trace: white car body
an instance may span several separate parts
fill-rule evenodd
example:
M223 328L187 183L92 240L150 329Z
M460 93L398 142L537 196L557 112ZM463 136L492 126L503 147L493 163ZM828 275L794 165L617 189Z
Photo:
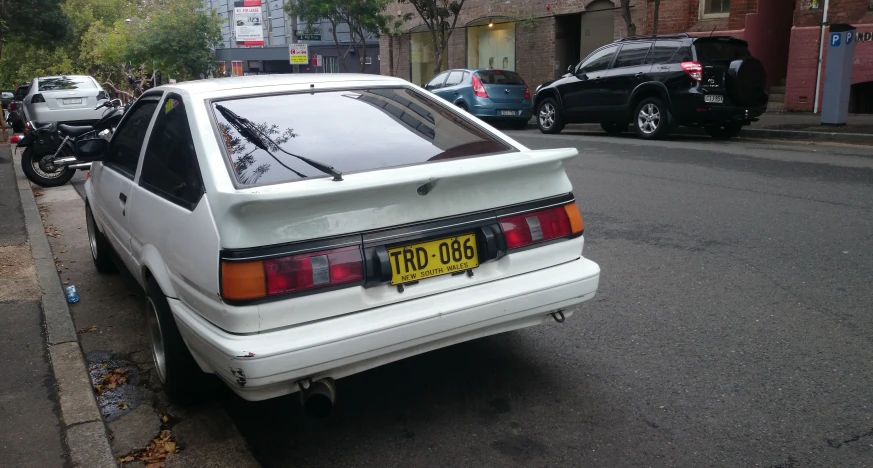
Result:
M240 397L257 401L296 392L302 379L338 378L421 353L479 337L555 321L550 314L559 310L568 318L577 304L595 297L600 271L598 265L582 256L582 235L516 252L478 266L471 275L446 275L425 279L402 290L389 284L351 287L238 306L222 299L221 252L238 251L365 233L521 205L535 201L571 196L572 188L562 163L578 154L575 149L531 150L435 97L440 106L476 124L517 151L500 154L344 174L341 182L318 176L288 183L243 188L234 185L211 117L210 100L268 93L287 93L388 86L429 94L408 82L390 77L342 74L336 75L278 75L208 80L160 87L149 93L175 93L183 98L205 192L193 210L182 208L140 186L145 143L132 180L96 161L85 187L97 226L141 285L154 278L166 296L182 337L202 371L219 375ZM433 183L431 192L423 196L416 193L423 184Z

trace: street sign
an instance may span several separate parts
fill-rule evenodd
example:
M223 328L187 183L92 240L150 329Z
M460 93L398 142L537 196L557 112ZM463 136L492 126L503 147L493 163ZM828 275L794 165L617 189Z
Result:
M322 55L313 55L312 60L312 65L316 67L324 66L323 65L323 59Z
M304 65L309 63L308 44L289 44L289 50L290 64L299 65L303 64Z
M235 40L238 46L242 47L259 46L264 46L262 14L261 4L260 0L238 0L234 2L233 17Z
M839 47L841 44L842 33L832 33L831 35L831 39L830 43L831 47Z

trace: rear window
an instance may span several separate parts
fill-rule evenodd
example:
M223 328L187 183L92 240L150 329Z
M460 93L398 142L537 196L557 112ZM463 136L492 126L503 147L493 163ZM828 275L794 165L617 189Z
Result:
M92 80L85 77L54 77L50 78L38 78L38 87L39 91L50 91L60 90L83 89L94 88L96 87Z
M709 61L724 61L728 62L739 59L749 57L750 53L746 44L738 41L697 41L694 43L697 55L697 60L702 62Z
M325 173L287 153L301 156L329 166L342 173L371 170L511 151L510 147L426 96L405 88L374 88L252 97L215 101L211 104L218 128L220 141L225 145L232 176L237 184L245 186L275 184L311 177L324 177ZM240 122L233 122L233 114L248 121L268 149L261 149L239 132Z
M477 71L477 76L479 77L483 84L500 84L498 85L508 84L519 85L524 84L524 82L520 75L512 71L498 70Z

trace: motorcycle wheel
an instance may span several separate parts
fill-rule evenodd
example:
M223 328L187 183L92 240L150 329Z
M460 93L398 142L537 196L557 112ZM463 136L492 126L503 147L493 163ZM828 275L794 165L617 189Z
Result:
M28 179L35 184L44 187L56 187L66 184L74 175L76 170L65 166L59 168L55 168L40 163L42 158L53 158L52 154L45 155L41 157L35 155L35 152L32 147L27 147L22 155L21 162L22 169ZM61 155L66 156L71 156L69 149L65 147L62 150Z

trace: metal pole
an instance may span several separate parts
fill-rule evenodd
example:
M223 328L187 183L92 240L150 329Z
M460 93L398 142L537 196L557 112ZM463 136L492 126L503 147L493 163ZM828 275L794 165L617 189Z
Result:
M819 113L819 99L821 79L823 64L823 57L825 37L825 29L827 21L827 17L829 4L829 0L824 0L823 12L822 16L820 36L820 44L818 56L817 71L815 84L814 101L814 114Z

